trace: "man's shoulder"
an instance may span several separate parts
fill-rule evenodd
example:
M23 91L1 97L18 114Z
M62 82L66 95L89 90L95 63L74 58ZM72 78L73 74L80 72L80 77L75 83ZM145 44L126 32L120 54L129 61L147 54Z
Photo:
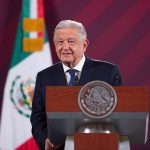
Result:
M40 71L39 74L43 74L50 73L58 69L62 66L61 62L57 62L59 63L54 64L51 66L47 68L45 68L45 69Z
M108 67L112 67L116 66L116 65L110 62L106 61L93 59L89 59L89 62L90 60L92 64L96 66L103 66Z

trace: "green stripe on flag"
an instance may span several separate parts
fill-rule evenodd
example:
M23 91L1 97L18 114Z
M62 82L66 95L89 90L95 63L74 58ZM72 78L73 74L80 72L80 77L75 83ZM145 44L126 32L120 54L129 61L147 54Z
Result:
M29 18L30 17L29 13L30 15L30 0L23 0L22 7L23 18L24 17Z
M22 5L22 16L23 14L22 19L24 18L30 18L30 0L23 0ZM29 37L29 33L27 32L23 32L23 37L27 37L28 38ZM22 20L22 21L23 21L24 20Z
M13 67L17 64L22 60L30 55L32 53L27 52L29 53L23 51L22 49L23 37L22 22L22 15L20 18L18 27L17 32L16 38L15 42L14 49L13 53L10 67Z
M44 43L48 42L48 38L47 34L46 30L47 31L45 26L44 37Z

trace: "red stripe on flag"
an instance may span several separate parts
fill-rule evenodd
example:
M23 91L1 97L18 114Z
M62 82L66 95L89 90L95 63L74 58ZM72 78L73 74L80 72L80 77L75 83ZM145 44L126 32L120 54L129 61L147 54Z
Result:
M44 16L44 11L43 0L37 0L37 10L38 14L37 12L38 15L36 16L41 17L43 18Z
M15 149L18 150L39 150L39 149L34 139L32 138L31 138L17 148Z
M37 0L37 18L43 18L44 20L44 9L43 0ZM39 39L41 37L44 37L44 32L39 32L38 35Z
M97 47L102 51L95 56L98 58L102 58L107 55L112 48L129 32L144 14L145 13L150 10L150 1L137 1L139 2L135 5L124 14L126 15L121 16L121 18L117 21L109 28L107 30L93 45L95 45L90 49L97 50ZM92 55L92 53L96 53L96 51L89 51L88 55Z

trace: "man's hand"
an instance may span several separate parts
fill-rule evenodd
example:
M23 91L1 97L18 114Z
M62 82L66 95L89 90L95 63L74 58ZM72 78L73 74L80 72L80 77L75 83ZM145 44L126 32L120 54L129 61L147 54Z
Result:
M54 147L53 142L52 144L49 138L48 137L45 141L45 150L54 150Z
M45 150L56 150L62 146L61 144L54 145L50 140L48 137L45 141Z

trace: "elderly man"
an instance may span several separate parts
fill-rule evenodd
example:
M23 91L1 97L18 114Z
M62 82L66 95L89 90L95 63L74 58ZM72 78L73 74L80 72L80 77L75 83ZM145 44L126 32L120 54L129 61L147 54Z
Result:
M47 86L68 86L83 85L91 81L100 80L108 83L114 86L121 85L121 76L119 71L116 65L107 62L101 61L92 60L83 54L85 53L89 43L87 37L86 31L84 27L81 23L75 21L67 20L63 20L55 27L53 42L54 40L55 49L60 62L38 73L37 76L35 90L33 100L31 119L32 127L32 132L35 139L40 148L49 150L54 149L63 149L63 147L58 145L53 144L48 137L47 132L46 109L45 103L46 99L45 95Z

